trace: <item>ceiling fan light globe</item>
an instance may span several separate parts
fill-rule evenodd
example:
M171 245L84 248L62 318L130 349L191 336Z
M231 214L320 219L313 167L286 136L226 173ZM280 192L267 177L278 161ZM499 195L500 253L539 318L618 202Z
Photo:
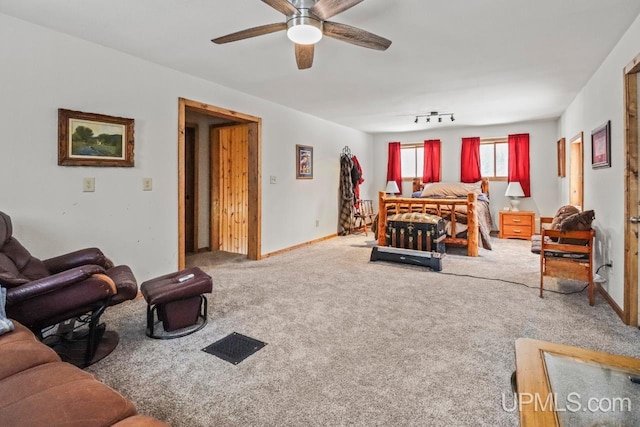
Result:
M322 36L322 25L320 21L309 17L294 17L287 22L288 29L287 30L287 35L290 40L295 43L304 45L315 44L321 40Z

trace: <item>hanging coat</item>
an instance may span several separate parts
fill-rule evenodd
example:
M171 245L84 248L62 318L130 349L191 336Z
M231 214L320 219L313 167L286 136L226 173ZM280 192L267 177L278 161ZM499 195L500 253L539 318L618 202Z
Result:
M356 210L359 209L359 204L358 202L360 198L360 193L359 188L360 184L365 181L363 177L362 169L356 156L352 156L353 167L351 172L352 182L354 190L354 206Z
M354 205L354 199L353 186L351 174L353 167L353 160L347 155L342 155L340 159L340 209L339 216L338 235L347 235L351 230L352 209Z

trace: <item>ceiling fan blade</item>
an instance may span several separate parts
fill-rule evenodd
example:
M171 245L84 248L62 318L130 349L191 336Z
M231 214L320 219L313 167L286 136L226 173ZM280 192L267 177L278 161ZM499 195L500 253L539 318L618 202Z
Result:
M311 14L312 13L322 20L328 19L362 2L364 0L319 0L310 10Z
M275 23L262 26L256 27L251 28L227 35L210 40L217 44L222 44L245 39L263 35L283 30L286 30L287 26L286 23Z
M294 6L289 1L285 0L261 0L267 4L281 13L286 15L290 15L298 13L298 9Z
M308 45L295 44L295 53L297 65L299 70L311 68L313 63L314 55L314 44Z
M329 37L334 38L349 43L363 47L378 50L384 51L393 43L389 40L358 28L338 23L325 21L323 24L323 34Z

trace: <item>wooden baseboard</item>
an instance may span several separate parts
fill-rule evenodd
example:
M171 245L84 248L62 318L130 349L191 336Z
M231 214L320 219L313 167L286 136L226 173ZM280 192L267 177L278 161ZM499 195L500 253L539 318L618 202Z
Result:
M595 284L597 288L600 293L618 315L625 324L629 324L624 312L614 300L602 286L598 283Z
M333 238L337 237L339 235L336 233L331 235L330 235L317 239L303 243L276 251L266 254L262 254L261 259L267 258L298 249L306 246L324 241Z

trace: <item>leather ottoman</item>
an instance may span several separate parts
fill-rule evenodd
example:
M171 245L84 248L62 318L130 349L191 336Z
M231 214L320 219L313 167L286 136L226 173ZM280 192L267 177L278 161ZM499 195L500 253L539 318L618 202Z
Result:
M152 338L161 339L168 339L186 336L203 328L207 322L207 299L203 294L212 292L212 278L197 267L193 267L146 281L141 286L141 291L147 303L147 318L146 335ZM156 326L161 322L165 333L156 333Z

